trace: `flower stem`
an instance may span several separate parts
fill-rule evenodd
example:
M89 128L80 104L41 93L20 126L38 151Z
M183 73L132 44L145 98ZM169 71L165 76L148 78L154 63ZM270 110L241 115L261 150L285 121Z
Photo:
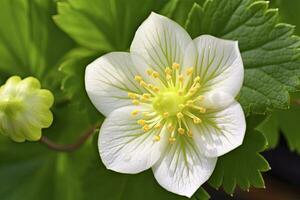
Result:
M46 136L43 135L40 140L40 142L46 145L49 149L62 152L72 152L77 150L87 141L89 137L93 135L96 129L100 128L100 127L102 123L97 123L97 124L89 128L75 143L71 144L59 144L53 141Z

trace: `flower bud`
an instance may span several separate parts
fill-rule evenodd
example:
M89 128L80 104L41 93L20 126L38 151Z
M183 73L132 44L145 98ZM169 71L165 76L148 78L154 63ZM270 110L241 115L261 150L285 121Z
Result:
M0 87L0 134L8 136L13 140L17 142L24 142L25 140L34 141L38 141L41 137L41 129L49 127L52 124L53 118L50 108L53 104L54 98L52 94L49 90L41 89L40 81L35 78L29 77L22 80L17 76L13 76L7 80L5 84Z

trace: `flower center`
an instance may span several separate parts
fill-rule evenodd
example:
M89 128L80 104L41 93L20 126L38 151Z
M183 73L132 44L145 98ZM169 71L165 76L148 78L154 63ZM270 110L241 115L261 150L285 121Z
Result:
M184 137L185 136L192 137L192 132L189 127L189 122L196 124L202 123L202 117L206 110L204 107L200 106L204 97L199 94L201 88L199 75L193 78L193 68L188 68L185 74L180 74L179 64L173 63L172 67L166 67L164 75L166 79L161 79L161 74L151 69L147 70L148 75L155 80L159 84L155 85L146 83L140 75L135 76L135 80L139 82L140 86L147 90L147 93L140 94L128 92L128 97L132 99L132 103L135 105L145 104L149 111L143 111L142 114L143 117L136 122L141 126L145 133L156 133L154 137L154 141L160 141L160 134L169 134L169 141L172 145L180 136ZM138 115L140 111L138 109L130 113L134 116ZM164 126L168 133L166 133L161 131Z
M178 92L172 91L168 91L166 92L162 92L162 93L157 95L153 100L153 104L152 102L154 108L157 113L162 114L168 112L170 116L170 117L174 116L178 113L182 111L182 107L179 105L181 105L185 102L185 98L184 97L179 95Z

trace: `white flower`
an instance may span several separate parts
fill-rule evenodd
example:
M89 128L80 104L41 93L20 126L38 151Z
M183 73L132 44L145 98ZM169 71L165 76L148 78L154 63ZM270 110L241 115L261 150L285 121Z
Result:
M86 90L91 100L98 110L107 117L101 128L98 142L101 159L107 168L122 173L137 173L152 168L155 177L159 184L169 191L189 197L210 177L215 167L217 158L241 145L244 137L246 125L243 111L239 103L234 100L242 85L244 73L243 65L237 42L218 39L212 36L204 35L192 40L185 30L176 23L166 17L152 13L138 29L133 40L129 53L123 52L115 52L107 54L97 59L87 67L85 78Z

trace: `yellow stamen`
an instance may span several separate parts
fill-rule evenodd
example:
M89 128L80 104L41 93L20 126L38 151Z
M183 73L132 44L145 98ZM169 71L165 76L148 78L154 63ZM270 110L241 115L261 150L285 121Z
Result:
M148 124L145 124L143 127L144 132L150 131L149 130L150 128Z
M153 71L152 69L148 69L147 72L147 73L149 76L152 75Z
M206 108L202 107L199 108L200 113L206 113Z
M145 93L141 96L145 98L145 99L149 99L151 96L151 94L147 93Z
M141 119L137 121L138 124L142 126L144 126L146 123L146 121L142 119Z
M131 113L132 116L136 116L139 112L139 110L133 110Z
M169 117L169 112L165 112L162 114L164 115L162 116L166 118Z
M172 70L168 67L166 67L165 72L167 75L171 75L172 74Z
M177 118L180 119L184 117L184 115L180 112L178 113L177 114Z
M132 99L136 99L137 97L138 96L134 93L128 92L128 97Z
M174 131L175 128L171 125L173 124L169 124L167 128L169 132L170 130L170 132Z
M136 81L141 82L142 81L142 77L138 75L136 75L135 78Z
M200 77L198 75L194 80L194 82L199 82L200 81Z
M177 106L181 109L185 108L185 105L184 104L180 104Z
M185 77L181 74L180 76L179 74L179 82L183 82L184 78Z
M189 130L187 134L189 137L193 137L193 134L191 130L190 131Z
M160 140L160 136L159 135L155 135L153 139L155 142L161 141Z
M172 68L178 70L180 65L177 63L173 63Z
M159 77L159 73L155 71L152 73L152 75L154 78L158 78Z
M200 118L196 117L194 117L193 120L194 123L197 124L201 123L202 121Z
M152 89L156 92L159 92L161 90L157 87L155 87Z
M137 100L132 100L132 103L135 105L139 105L141 103Z
M189 68L188 68L186 72L188 76L191 76L193 73L193 68L191 67Z
M161 124L159 123L158 123L153 127L156 129L160 129L161 128Z
M145 88L148 86L144 81L140 81L140 85Z
M171 80L172 78L172 76L168 74L166 76L167 81Z
M178 132L180 135L184 135L185 131L186 130L182 128L178 128Z
M176 139L175 137L169 137L169 143L171 144L175 143Z
M192 106L194 104L193 100L188 100L186 103L187 106Z

